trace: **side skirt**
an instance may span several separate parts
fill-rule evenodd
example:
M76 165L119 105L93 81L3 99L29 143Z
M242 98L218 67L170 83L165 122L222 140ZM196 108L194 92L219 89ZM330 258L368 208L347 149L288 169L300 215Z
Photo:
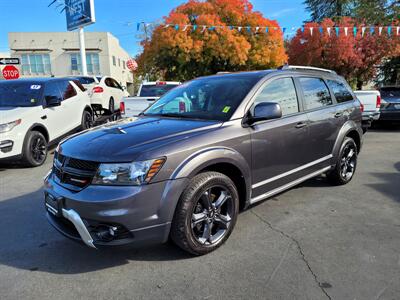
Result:
M316 171L312 173L297 179L282 186L263 194L254 198L250 199L250 204L253 204L260 201L277 194L282 192L307 180L317 176L323 173L324 173L332 168L333 167L329 166L322 169Z

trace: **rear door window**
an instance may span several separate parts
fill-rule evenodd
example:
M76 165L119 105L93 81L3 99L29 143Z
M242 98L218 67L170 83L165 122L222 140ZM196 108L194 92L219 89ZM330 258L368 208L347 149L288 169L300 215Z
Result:
M303 92L304 100L304 105L306 110L310 110L332 105L332 99L328 88L325 83L321 78L307 77L302 77L298 79Z
M75 89L69 81L63 81L59 82L59 88L61 92L62 98L62 100L66 100L71 98L77 95L77 93Z
M350 92L345 84L341 82L333 80L327 80L327 83L333 92L336 99L338 103L346 102L348 101L352 101L353 99L351 92Z
M271 102L278 103L281 107L282 111L282 115L288 115L300 112L299 111L299 107L297 95L295 88L294 83L292 78L281 78L273 81L267 84L260 93L255 100L255 104L263 102Z
M59 87L58 82L53 81L51 82L46 83L44 91L44 99L47 101L51 99L56 99L61 102L62 100L62 99Z

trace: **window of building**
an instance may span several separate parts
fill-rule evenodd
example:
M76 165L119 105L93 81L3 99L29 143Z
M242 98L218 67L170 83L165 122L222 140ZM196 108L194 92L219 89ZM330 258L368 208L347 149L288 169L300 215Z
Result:
M123 60L123 69L126 69L126 62L127 61Z
M97 53L87 53L86 55L87 67L88 74L97 75L95 74L100 74L100 69L99 54ZM78 53L72 53L71 56L71 67L72 73L76 73L77 72L82 73L81 60L80 54Z
M308 110L330 105L332 104L332 100L328 89L326 85L322 79L318 78L309 78L303 77L299 78L300 84L302 88L304 96L304 101L305 109Z
M21 54L22 70L22 74L25 75L50 75L51 73L51 67L50 58L49 54L23 54L22 56Z
M121 59L119 57L118 62L118 66L121 67Z
M338 103L340 103L353 100L353 96L344 83L333 80L327 80L327 83L333 92Z
M116 58L117 57L113 56L112 55L113 65L116 66Z
M299 107L298 100L293 80L292 78L282 78L273 81L266 86L257 97L255 101L255 104L262 102L271 102L278 103L281 107L283 115L287 115L292 114L299 112Z

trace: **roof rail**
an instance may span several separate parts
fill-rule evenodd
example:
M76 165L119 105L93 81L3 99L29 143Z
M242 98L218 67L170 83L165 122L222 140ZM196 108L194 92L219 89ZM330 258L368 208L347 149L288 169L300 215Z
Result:
M288 65L284 65L277 68L280 70L297 70L295 69L302 70L312 70L317 71L326 72L334 74L338 74L335 71L326 69L309 66L302 66Z

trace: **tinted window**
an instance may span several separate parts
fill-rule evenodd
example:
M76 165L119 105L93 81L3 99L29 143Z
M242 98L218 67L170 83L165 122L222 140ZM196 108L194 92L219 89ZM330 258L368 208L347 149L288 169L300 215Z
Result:
M173 85L165 84L163 85L159 84L155 84L153 85L142 85L142 86L139 97L159 97L163 95L170 90L179 85Z
M61 92L62 98L62 100L66 100L73 97L77 95L77 93L75 89L70 83L69 81L61 81L63 82L59 82L59 87Z
M199 119L224 121L229 120L232 115L251 89L261 79L256 76L241 75L227 76L212 77L197 79L186 83L175 88L161 98L146 111L143 113L146 115L158 115L170 117Z
M44 95L44 99L47 101L52 98L58 99L58 101L62 101L58 83L53 81L54 82L48 82L45 87Z
M81 82L77 80L73 80L73 81L78 88L83 92L87 90L81 83Z
M338 103L340 103L353 100L353 96L352 95L344 83L332 80L327 80L327 83L332 90Z
M293 80L290 78L283 78L275 80L267 85L257 97L254 103L267 102L273 102L278 103L281 107L283 115L293 114L299 112L299 108L297 96Z
M303 91L304 97L304 101L305 109L309 110L325 106L332 104L332 100L328 89L326 85L322 79L318 78L307 78L303 77L299 78L300 84Z
M105 85L109 87L114 87L114 85L111 78L106 78L105 81Z
M118 82L116 80L112 79L111 80L112 82L114 87L122 90L122 88Z
M380 91L382 97L385 98L396 98L400 97L400 86L399 88L395 87L388 87L384 88L381 88Z
M92 77L75 77L73 78L77 80L82 84L95 84L96 82L94 78Z
M12 82L2 81L0 84L0 107L31 107L35 106L42 105L42 100L43 86L41 83L31 82L24 82L20 81L16 82Z

